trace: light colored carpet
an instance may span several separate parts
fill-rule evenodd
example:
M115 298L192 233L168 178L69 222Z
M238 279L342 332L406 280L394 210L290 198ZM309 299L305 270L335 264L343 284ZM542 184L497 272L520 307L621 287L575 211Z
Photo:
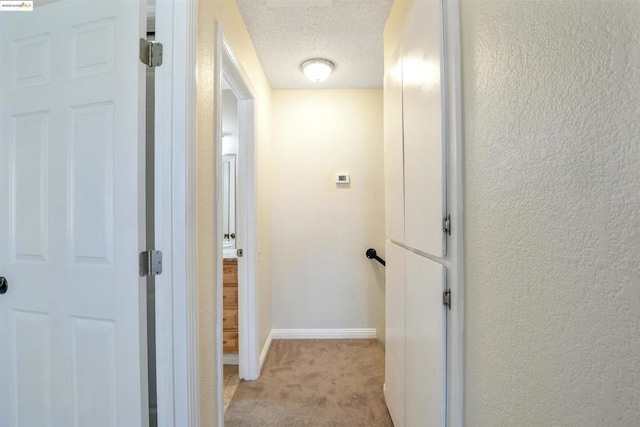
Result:
M384 379L384 349L377 340L274 340L260 379L251 382L241 381L225 414L225 427L355 427L359 426L376 427L393 427L386 407L382 390Z

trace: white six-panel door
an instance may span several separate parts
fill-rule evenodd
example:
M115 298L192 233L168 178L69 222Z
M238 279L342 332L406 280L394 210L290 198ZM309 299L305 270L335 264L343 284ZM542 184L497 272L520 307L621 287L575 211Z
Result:
M138 59L138 41L144 30L144 1L52 1L29 12L0 14L0 242L0 274L10 282L8 292L0 297L0 426L5 427L134 427L147 425L146 326L144 319L144 282L139 278L137 255L144 242L143 175L143 122L144 68Z

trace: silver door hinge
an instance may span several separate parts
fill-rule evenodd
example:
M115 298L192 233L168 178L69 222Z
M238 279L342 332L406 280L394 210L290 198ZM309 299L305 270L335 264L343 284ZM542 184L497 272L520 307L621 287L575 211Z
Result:
M139 254L139 274L141 277L156 276L162 274L162 252L158 250L147 250Z
M163 59L163 47L162 43L151 41L141 38L140 41L139 55L141 62L145 64L149 67L157 67L162 65Z
M448 291L443 292L443 305L447 306L448 309L451 310L451 294L450 290L446 290Z
M447 233L450 237L451 233L451 218L450 214L446 216L448 217L443 218L443 232Z

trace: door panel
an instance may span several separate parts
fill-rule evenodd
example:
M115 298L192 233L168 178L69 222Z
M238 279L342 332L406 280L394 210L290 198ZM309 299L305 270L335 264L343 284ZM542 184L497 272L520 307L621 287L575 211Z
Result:
M406 251L406 402L406 427L431 427L444 426L444 411L445 351L446 347L445 334L445 306L441 303L445 284L445 268L441 265L414 253Z
M445 192L442 121L441 34L442 28L440 2L435 0L415 1L403 36L402 73L404 129L405 197L405 242L408 246L436 256L443 256L445 252L445 235L442 230L442 221L445 215Z
M16 368L12 380L12 391L16 395L14 412L20 414L21 425L50 426L51 414L51 368L49 363L51 352L50 332L49 328L50 320L48 315L39 313L33 313L14 310L11 314L11 321L10 326L14 340L10 346L14 348Z
M387 241L386 246L386 257L385 316L386 328L385 351L385 400L395 427L403 427L405 423L405 377L406 373L405 366L405 249Z
M13 261L33 262L38 263L47 261L49 247L47 227L48 209L48 192L47 179L49 142L47 137L49 132L49 115L40 111L35 113L18 115L13 117L14 138L11 142L11 148L14 154L13 198L12 203L14 210L11 220L11 227L14 231L11 236L11 249Z
M113 228L114 128L114 108L113 101L79 106L73 106L70 110L70 139L68 172L69 176L69 227L72 263L77 264L108 265L113 261L113 242L114 232Z
M404 193L403 123L402 88L402 74L401 59L397 53L392 58L385 70L384 83L384 131L385 167L386 238L401 243L405 242Z
M117 399L115 329L115 322L111 320L87 319L73 317L71 323L72 378L73 382L74 420L78 426L108 426L117 425Z
M141 173L144 163L143 126L144 66L138 60L138 40L144 32L145 2L56 1L35 7L34 12L0 13L0 100L0 201L0 275L8 279L9 291L0 297L0 425L4 427L43 426L143 426L148 424L147 404L145 296L144 281L138 277L137 254L144 245L144 184Z

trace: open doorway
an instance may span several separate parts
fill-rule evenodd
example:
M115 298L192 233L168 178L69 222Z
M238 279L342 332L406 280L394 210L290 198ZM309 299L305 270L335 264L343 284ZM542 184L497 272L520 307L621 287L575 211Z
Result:
M218 258L216 262L222 274L218 276L216 287L218 298L218 352L218 378L219 414L224 413L224 383L230 380L233 384L241 379L254 380L260 376L260 358L258 341L256 272L257 268L256 199L254 124L254 94L242 69L232 51L219 31L219 84L215 86L219 114L217 118L216 151L217 178L216 191L217 196L216 211ZM225 375L224 366L228 369Z
M239 349L238 262L238 254L239 246L236 239L236 216L238 140L238 99L227 82L223 80L222 85L222 189L222 228L221 232L223 244L223 306L222 315L223 333L222 337L224 385L224 411L227 408L240 380L239 373Z

